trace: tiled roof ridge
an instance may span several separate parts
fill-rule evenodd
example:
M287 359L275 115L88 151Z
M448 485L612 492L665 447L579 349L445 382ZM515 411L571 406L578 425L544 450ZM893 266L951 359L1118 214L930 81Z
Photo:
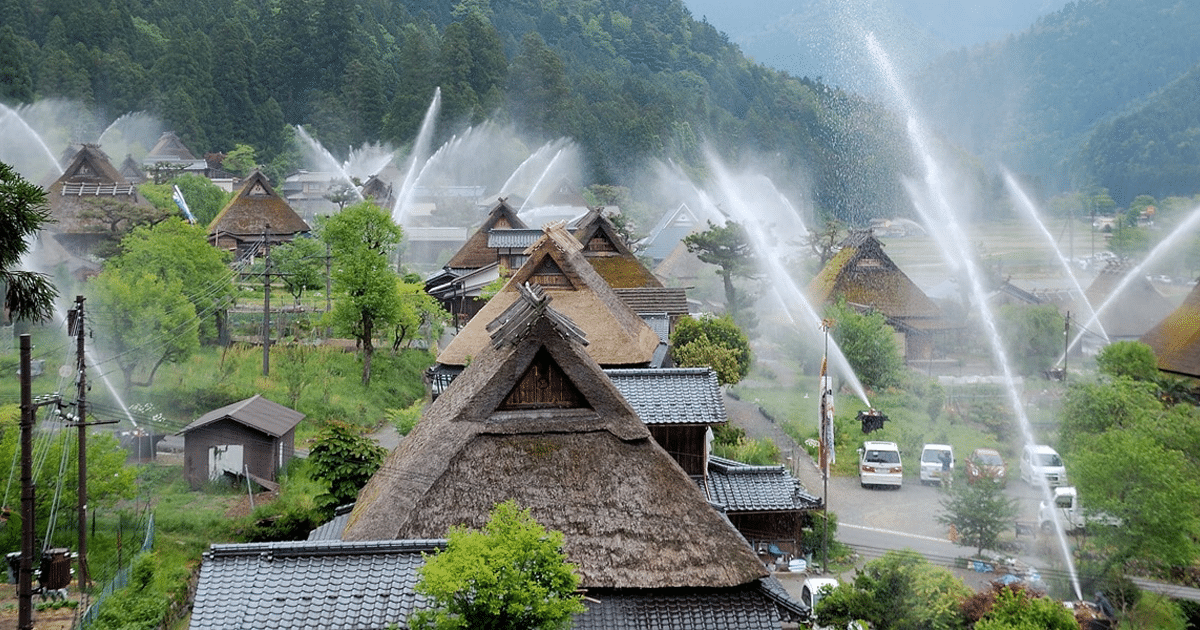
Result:
M245 543L215 544L204 554L207 559L219 557L253 556L283 557L388 554L402 552L437 551L445 547L446 539L414 539L412 540L335 541L282 541L259 543Z
M670 368L606 368L603 372L621 375L635 376L642 375L671 375L694 374L706 374L712 371L710 367L672 367Z
M776 473L787 470L783 465L753 465L713 455L710 455L709 460L710 464L718 468L721 472L728 473Z

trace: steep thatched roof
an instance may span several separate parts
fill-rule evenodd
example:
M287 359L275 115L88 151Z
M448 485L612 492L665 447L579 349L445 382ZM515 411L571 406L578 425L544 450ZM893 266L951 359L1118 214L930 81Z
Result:
M745 541L724 517L708 505L701 490L654 440L638 416L579 343L577 331L562 314L549 307L545 294L552 295L557 306L559 293L513 292L520 299L493 328L495 336L431 408L360 493L342 538L349 541L443 537L452 525L482 526L495 503L513 499L546 527L564 532L567 557L579 567L584 588L635 588L730 587L753 582L767 573Z
M160 137L143 159L143 163L186 161L192 161L197 159L174 132L166 131Z
M610 220L598 209L593 208L580 221L574 232L575 236L584 246L584 255L604 280L613 288L662 287L661 281L647 268L641 263L628 247Z
M1188 295L1182 304L1141 337L1141 341L1149 345L1154 351L1157 357L1159 370L1193 378L1200 378L1200 283Z
M488 247L488 232L494 229L526 229L525 223L517 217L516 211L508 204L507 198L501 198L489 213L480 227L445 265L452 269L476 269L496 263L499 259L498 249Z
M509 281L457 335L438 357L437 362L448 365L466 365L472 356L477 356L488 342L486 325L498 316L518 299L518 288L527 282L541 285L554 297L556 307L584 331L589 341L588 354L600 364L610 367L647 365L652 359L659 342L657 334L621 300L582 255L580 243L560 223L546 226L546 234L528 252L529 260L513 274Z
M1130 279L1123 289L1100 314L1099 319L1109 339L1135 339L1145 334L1174 310L1173 304L1155 288L1144 275ZM1122 263L1109 263L1084 292L1089 303L1096 309L1106 302L1131 269Z
M112 201L141 206L150 205L139 194L135 185L127 180L98 146L84 143L73 156L61 176L46 187L48 203L54 222L47 226L51 232L62 234L100 234L108 232L108 228L98 219L86 217L89 211L94 212L99 202Z
M269 236L287 236L310 231L309 226L271 186L265 176L256 170L246 180L240 192L222 209L209 226L209 240L229 236L243 240L260 238L266 227Z
M883 252L883 244L869 231L852 233L842 244L840 249L809 284L809 295L815 303L825 303L841 297L850 303L872 307L890 318L901 320L916 318L937 318L941 315L939 307Z

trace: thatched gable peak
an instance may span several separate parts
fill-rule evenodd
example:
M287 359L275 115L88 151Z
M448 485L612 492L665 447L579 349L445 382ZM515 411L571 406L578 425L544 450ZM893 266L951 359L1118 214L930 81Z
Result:
M108 155L103 152L98 145L85 143L81 145L62 174L55 183L60 184L68 182L75 183L104 184L124 184L126 180L112 163Z
M561 222L545 226L545 235L526 251L528 258L503 287L458 334L438 357L438 362L447 365L464 365L491 340L485 327L518 300L522 285L539 285L555 297L555 308L573 321L589 340L588 352L597 362L610 367L631 367L648 365L660 343L657 334L621 300L582 254L582 246Z
M361 492L342 537L351 541L442 537L454 524L481 528L494 504L510 499L529 509L540 524L564 533L566 556L579 567L585 588L636 588L729 587L752 583L767 573L733 525L709 506L702 491L655 441L637 415L573 335L565 334L546 301L537 309L530 291L523 293L524 307L537 314L529 325L497 345L487 345L429 410Z
M870 230L852 233L841 243L841 247L809 284L809 296L816 303L826 303L842 297L848 302L875 308L888 317L900 319L940 317L940 308L885 254L883 245Z
M499 259L499 251L495 248L488 247L488 233L493 230L526 229L527 225L517 216L517 212L508 202L508 197L499 199L489 212L479 229L474 232L447 263L446 267L453 269L477 269L496 263Z

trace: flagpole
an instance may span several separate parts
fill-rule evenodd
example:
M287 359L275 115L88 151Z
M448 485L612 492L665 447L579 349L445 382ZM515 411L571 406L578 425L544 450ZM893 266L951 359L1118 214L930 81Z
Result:
M830 458L829 448L833 445L829 443L828 437L832 430L832 426L826 426L832 423L828 408L828 398L830 394L827 379L828 335L832 320L822 320L821 326L824 333L824 342L825 346L821 372L820 383L821 392L819 406L821 416L819 426L820 430L821 460L823 483L823 498L824 532L823 539L822 572L828 573L828 550L829 532L828 509L829 498L828 489Z

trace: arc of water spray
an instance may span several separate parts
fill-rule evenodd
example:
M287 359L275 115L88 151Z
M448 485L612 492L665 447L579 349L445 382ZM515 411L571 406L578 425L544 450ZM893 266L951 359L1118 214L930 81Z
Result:
M546 165L530 190L528 195L523 201L521 206L517 211L518 215L528 205L530 201L539 190L543 182L555 165L564 151L561 147Z
M1109 337L1097 318L1097 312L1092 306L1077 278L1070 263L1065 257L1044 223L1041 219L1033 202L1019 185L1014 176L1006 169L1002 169L1007 187L1016 200L1019 207L1024 210L1038 228L1044 239L1049 243L1056 255L1061 266L1072 283L1076 292L1088 310L1089 322L1094 321L1099 332L1107 345ZM1063 362L1061 356L1058 363Z
M296 129L299 136L311 149L317 152L319 157L325 162L325 167L331 168L337 172L343 182L352 190L359 201L363 201L364 197L345 168L343 164L336 159L322 144L315 139L300 125L296 125Z
M966 248L968 241L955 216L941 184L944 180L926 140L927 136L914 115L915 110L899 81L889 59L871 33L865 35L867 48L889 87L897 97L907 118L906 130L913 150L923 171L923 181L929 200L939 215L933 216L925 204L913 203L929 230L947 229L945 241L951 245L964 266L994 354L1001 368L1011 406L1018 419L1019 428L1026 443L1034 443L1031 425L1016 389L1015 381L995 318L984 294L982 276ZM1078 577L1059 515L1052 509L1051 514L1063 559L1067 566L1071 582L1078 599L1083 599ZM1049 487L1042 477L1040 485L1044 499L1050 505L1053 501ZM942 250L943 256L951 256L951 250Z
M65 171L54 154L46 144L42 137L20 115L17 111L0 103L0 123L10 118L14 120L20 125L21 129L37 142L38 146L44 153L53 170L57 176L61 176Z
M441 97L440 86L435 91L430 104L424 116L415 141L413 145L411 159L395 203L392 210L393 220L398 224L403 225L406 211L411 203L414 192L416 178L421 170L418 166L426 163L432 139L435 123L440 109Z
M1192 209L1187 219L1173 230L1171 234L1156 245L1146 257L1123 277L1096 310L1093 315L1068 344L1068 351L1078 343L1087 329L1098 323L1100 315L1126 290L1133 280L1142 276L1146 267L1173 248L1183 237L1189 234L1200 226L1200 205Z
M710 154L709 161L720 187L730 201L731 212L746 229L757 251L765 255L759 258L768 265L770 276L778 282L772 283L772 291L783 306L789 321L796 325L796 319L791 310L797 304L802 310L802 315L819 329L823 320L782 264L783 256L770 246L761 224L750 209L755 206L743 198L730 175L715 156ZM852 369L848 360L834 339L830 338L831 356L834 370L841 375L854 394L869 408L870 404L864 388ZM716 207L705 191L697 189L696 192L702 203ZM771 186L777 196L784 200L785 206L794 210L778 190ZM794 218L803 230L803 222L797 214ZM784 297L781 288L786 289L790 300Z

